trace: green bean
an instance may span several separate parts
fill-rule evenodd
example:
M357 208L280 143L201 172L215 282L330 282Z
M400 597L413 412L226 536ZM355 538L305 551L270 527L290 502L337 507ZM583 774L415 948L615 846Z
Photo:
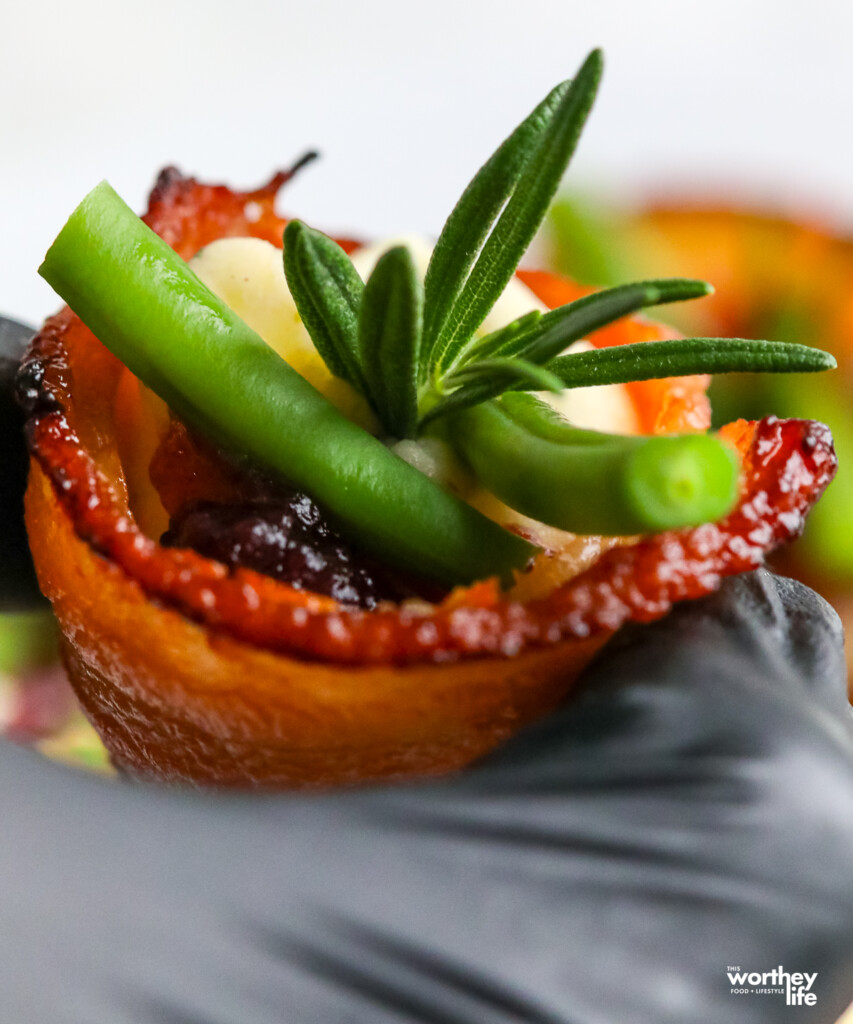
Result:
M715 437L706 434L646 437L612 435L575 428L533 395L508 393L502 397L451 415L445 433L484 486L516 510L539 521L579 534L629 535L693 526L719 519L729 511L736 500L739 463L735 451Z
M102 182L78 205L47 254L39 271L97 336L130 370L164 399L180 417L228 451L240 455L302 489L331 511L352 539L387 562L451 586L496 574L510 583L513 569L521 568L536 550L451 496L361 428L349 421L207 288L165 242L140 221L106 182Z

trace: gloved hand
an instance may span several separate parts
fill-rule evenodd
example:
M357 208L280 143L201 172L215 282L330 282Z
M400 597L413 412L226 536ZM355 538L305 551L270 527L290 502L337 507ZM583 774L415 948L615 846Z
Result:
M14 381L20 359L27 343L35 333L33 329L16 321L0 316L0 612L47 604L39 592L27 543L23 519L23 496L27 473L28 459L21 435L24 417L13 399Z
M853 766L839 623L829 606L805 587L762 571L729 581L713 598L682 606L658 625L624 629L592 667L577 698L470 771L445 781L307 797L200 794L110 782L49 764L28 751L0 745L0 878L0 1020L38 1024L277 1024L295 1022L499 1024L833 1021L853 995ZM782 995L732 994L728 971L768 972L814 973L815 1006L787 1007Z
M469 771L438 783L377 788L312 797L192 793L107 781L49 764L30 752L0 743L0 1021L16 1024L310 1024L409 1022L424 1024L590 1024L833 1021L853 996L853 757L839 622L829 606L802 585L761 572L727 581L718 595L680 608L655 626L626 628L603 650L571 703ZM772 970L812 974L816 1004L788 1008L784 995L734 993L728 975Z

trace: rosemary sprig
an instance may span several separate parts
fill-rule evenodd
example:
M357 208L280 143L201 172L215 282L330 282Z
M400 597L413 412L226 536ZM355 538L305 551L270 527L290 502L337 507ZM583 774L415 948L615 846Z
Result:
M689 339L562 355L568 346L627 315L649 307L703 297L714 290L706 282L675 278L631 283L596 292L543 315L536 310L481 338L474 333L502 292L539 225L575 147L598 86L602 64L600 51L591 52L575 79L559 84L497 149L468 185L440 234L421 290L410 259L399 248L382 257L364 289L345 253L330 238L292 221L285 232L285 271L300 314L330 370L365 394L390 437L413 437L437 419L515 390L552 390L699 373L756 372L813 372L835 366L832 357L818 350L770 342L729 339Z
M365 287L358 328L358 349L362 370L367 381L371 403L378 413L387 432L392 436L403 438L414 435L417 422L417 378L419 349L421 345L423 288L408 250L403 246L390 249L380 258Z
M624 317L649 307L703 297L713 290L707 282L674 278L631 283L595 292L547 313L531 312L484 336L475 333L514 274L554 195L595 97L602 68L601 53L592 52L573 81L559 84L494 152L469 184L441 231L422 288L405 248L392 249L380 259L363 289L354 281L345 253L329 239L302 226L289 225L285 237L285 270L300 314L332 372L346 378L367 397L390 437L414 437L442 418L448 425L441 431L483 483L517 509L567 529L617 532L685 525L721 515L735 498L737 469L730 452L714 437L646 441L602 435L607 460L583 452L591 436L562 421L556 428L560 444L531 432L525 417L545 423L540 407L511 392L558 390L702 373L755 372L816 372L836 365L828 353L798 345L737 339L696 338L567 353L569 345ZM686 495L683 508L674 499L660 507L653 495L656 486ZM613 498L606 516L592 497ZM635 492L643 497L632 512L626 494Z
M464 370L475 369L492 356L523 358L529 363L541 364L558 355L572 343L626 315L651 306L697 298L710 294L714 290L706 282L684 279L660 279L621 286L597 292L542 315L537 312L519 318L508 326L470 343L458 358L459 367ZM499 395L510 388L505 378L491 377L488 372L460 374L460 369L452 369L433 386L435 396L424 393L421 408L421 426L447 413Z
M739 372L783 373L811 373L834 369L837 364L835 358L825 351L794 343L725 338L688 338L668 341L639 343L564 355L549 362L546 368L561 379L564 388L576 388L700 374L721 374Z
M287 224L284 235L284 267L287 281L302 320L323 360L333 374L347 381L361 393L366 394L368 389L362 370L358 344L358 323L364 289L362 281L345 252L331 239L296 219Z
M666 341L638 343L563 355L546 363L544 369L559 379L561 390L697 374L719 374L739 372L802 373L820 372L837 367L832 354L807 346L761 340L718 338L690 338ZM421 429L438 418L496 397L510 390L546 390L540 387L509 384L506 377L498 378L485 371L482 375L455 374L450 381L461 385L423 410L420 422ZM473 364L472 371L480 364Z
M519 318L508 326L468 344L460 361L463 365L469 360L494 355L511 356L518 355L537 363L542 363L559 354L573 342L625 316L645 308L703 297L713 293L713 287L704 281L675 278L639 282L599 291L558 308L544 315L538 313Z
M468 342L506 286L542 222L572 156L598 90L603 64L601 50L592 50L573 81L559 84L493 155L466 189L440 234L426 276L423 369L443 371L453 363L460 348Z
M533 362L542 363L559 355L572 343L630 314L650 307L701 298L714 292L712 286L704 281L675 278L648 281L624 285L591 294L550 312L541 319L523 346L519 348L518 354Z
M502 391L514 389L561 392L565 386L560 376L545 368L521 358L510 358L492 357L475 362L456 372L452 379L452 383L464 385L468 379L474 384L486 379Z

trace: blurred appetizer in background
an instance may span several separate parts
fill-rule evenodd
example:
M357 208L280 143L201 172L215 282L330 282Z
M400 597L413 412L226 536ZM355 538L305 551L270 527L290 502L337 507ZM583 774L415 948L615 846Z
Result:
M849 398L853 384L853 239L823 219L775 214L772 210L702 200L701 196L674 189L672 196L628 209L587 196L562 195L553 205L542 234L542 259L559 271L598 288L630 276L667 274L677 265L679 272L713 280L717 291L705 301L662 310L659 316L687 333L769 337L792 343L819 344L838 359L838 370L815 387L813 379L798 375L725 376L716 378L710 388L715 426L737 415L758 418L774 414L781 417L811 415L830 425L841 468L798 542L774 554L771 562L780 572L800 578L833 602L850 630L853 625L853 471L845 465L853 458L853 410Z
M594 291L553 275L516 271L555 194L597 90L603 61L596 50L572 80L558 85L482 166L455 207L434 247L410 241L363 247L275 215L274 200L288 173L247 194L164 171L140 220L104 181L78 205L47 254L40 272L69 304L35 338L18 376L32 461L26 519L39 580L60 621L64 662L79 700L119 769L154 780L236 785L313 786L438 774L462 767L562 701L594 653L625 621L658 619L676 602L711 592L723 577L759 566L770 551L794 538L836 469L827 427L807 419L738 420L711 432L707 373L813 373L834 367L832 355L804 345L705 336L691 338L632 315L646 308L705 297L712 289L703 280L659 277Z

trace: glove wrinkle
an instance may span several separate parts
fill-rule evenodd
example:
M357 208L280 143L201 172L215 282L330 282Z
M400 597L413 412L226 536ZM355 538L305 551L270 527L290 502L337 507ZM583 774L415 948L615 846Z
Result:
M480 974L453 961L439 951L337 914L319 911L315 918L321 933L308 939L281 930L260 936L263 945L285 960L298 964L310 973L375 1006L381 1014L393 1008L401 1015L399 1019L428 1024L565 1024L566 1017L545 1012L529 997L512 989L492 974Z

